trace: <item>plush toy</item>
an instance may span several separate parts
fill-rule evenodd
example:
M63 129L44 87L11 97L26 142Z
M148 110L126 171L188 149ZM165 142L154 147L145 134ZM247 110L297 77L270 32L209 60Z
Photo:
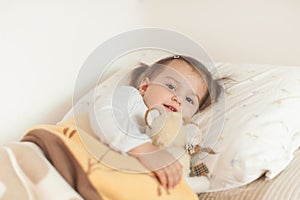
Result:
M186 119L183 121L181 113L177 112L166 112L159 109L155 108L153 109L149 109L145 114L145 119L147 126L146 130L146 134L151 138L153 144L158 147L163 148L172 154L176 158L178 158L183 167L183 174L187 182L194 192L199 193L207 191L209 188L210 183L208 177L208 170L206 166L202 163L195 165L191 164L191 156L198 153L202 152L206 152L211 154L215 153L209 148L201 148L202 136L201 132L197 125ZM157 110L155 118L151 113L155 110Z

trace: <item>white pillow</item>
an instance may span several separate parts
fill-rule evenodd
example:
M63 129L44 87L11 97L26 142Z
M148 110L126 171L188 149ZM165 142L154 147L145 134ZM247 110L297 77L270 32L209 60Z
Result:
M273 178L281 172L292 161L294 152L300 145L300 122L299 118L300 108L300 67L277 66L265 65L245 65L226 64L218 66L219 73L223 76L230 76L233 80L226 84L225 103L225 116L217 111L212 115L212 109L207 110L199 115L199 122L204 131L207 131L207 144L212 144L216 139L216 135L212 132L219 126L223 126L217 142L213 149L218 153L215 155L209 155L197 160L200 162L204 162L210 170L209 176L211 180L211 191L223 190L247 184L264 174L269 179ZM211 120L220 120L224 119L224 124L217 123L211 127ZM224 105L224 101L219 103Z

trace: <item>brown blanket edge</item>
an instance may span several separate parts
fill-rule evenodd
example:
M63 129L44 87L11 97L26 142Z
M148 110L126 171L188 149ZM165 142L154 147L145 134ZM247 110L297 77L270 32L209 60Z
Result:
M34 129L27 132L25 136L21 140L21 142L30 142L34 143L39 146L45 155L45 156L61 175L71 186L75 190L86 200L103 200L99 194L90 182L86 174L69 149L58 135L53 134L50 130L40 129Z

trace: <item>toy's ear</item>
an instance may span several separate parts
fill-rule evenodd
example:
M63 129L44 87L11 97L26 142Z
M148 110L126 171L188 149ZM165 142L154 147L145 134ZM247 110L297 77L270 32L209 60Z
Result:
M152 129L152 125L153 121L157 121L157 117L158 119L161 115L161 113L160 109L159 109L155 107L150 109L149 109L145 112L144 119L145 122L148 128Z
M201 130L199 126L199 125L192 121L188 121L184 120L184 126L186 130L187 138L187 143L188 143L194 146L198 144L202 144L204 141L204 135Z

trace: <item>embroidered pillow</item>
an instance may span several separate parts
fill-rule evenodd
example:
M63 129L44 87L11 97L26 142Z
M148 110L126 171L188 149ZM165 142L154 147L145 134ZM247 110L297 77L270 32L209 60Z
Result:
M211 180L211 191L222 190L247 184L263 175L269 179L273 178L281 172L292 161L294 152L300 145L300 125L299 121L300 105L300 67L275 66L265 65L245 65L223 64L218 67L218 71L224 76L229 76L232 80L226 85L225 100L220 102L212 109L207 110L199 115L198 118L200 125L207 134L206 144L212 145L217 154L205 156L197 161L205 163L210 171L209 176ZM218 106L226 108L224 113ZM215 133L214 130L220 130Z

